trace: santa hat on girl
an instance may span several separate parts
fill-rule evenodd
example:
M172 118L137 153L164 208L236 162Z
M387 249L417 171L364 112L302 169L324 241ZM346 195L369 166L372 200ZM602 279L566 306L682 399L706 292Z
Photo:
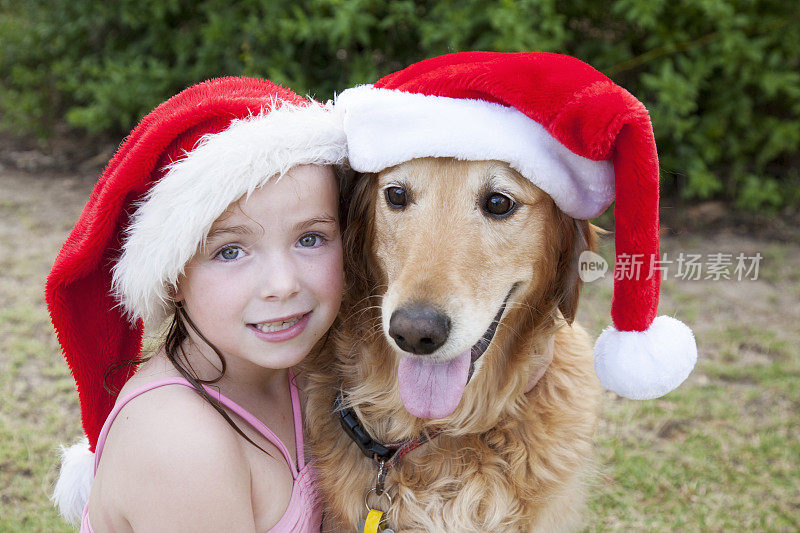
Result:
M104 387L118 391L134 371L130 366L104 376L111 365L139 358L144 325L156 325L175 310L169 296L184 268L206 236L214 221L234 202L293 167L302 164L342 164L346 157L346 141L340 122L328 106L304 99L291 91L267 81L241 77L210 80L184 90L149 113L122 144L97 183L79 219L57 257L47 280L46 299L57 336L77 384L86 441L63 451L62 467L53 498L66 518L79 519L93 479L94 450L101 429L116 400Z
M548 53L514 53L468 52L445 55L416 63L373 84L345 90L337 99L335 107L343 112L351 168L363 172L376 172L411 159L423 157L452 157L464 160L502 160L550 195L562 211L579 220L597 217L615 200L615 239L618 270L625 262L641 264L641 272L617 272L611 311L614 324L602 332L595 346L595 369L604 387L631 399L649 399L664 395L685 381L696 362L697 350L693 334L687 326L670 316L656 316L660 285L658 216L659 172L656 147L648 112L642 103L592 67L572 57Z

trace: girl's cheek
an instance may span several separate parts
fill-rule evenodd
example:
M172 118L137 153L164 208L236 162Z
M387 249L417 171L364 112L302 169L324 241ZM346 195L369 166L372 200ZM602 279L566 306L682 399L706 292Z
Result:
M317 283L328 290L338 298L341 296L341 292L344 282L343 262L340 254L332 254L324 264L317 265L315 277L317 279Z

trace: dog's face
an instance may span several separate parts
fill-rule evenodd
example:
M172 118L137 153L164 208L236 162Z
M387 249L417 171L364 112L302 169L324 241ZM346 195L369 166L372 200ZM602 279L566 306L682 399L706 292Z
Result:
M378 196L375 207L375 254L389 283L382 305L383 329L400 350L420 355L432 361L448 361L477 343L487 330L513 290L523 290L533 281L547 236L541 229L549 226L552 202L548 196L503 163L460 161L449 159L419 159L392 168L378 174Z
M591 238L588 222L569 219L556 207L549 196L504 163L493 161L460 161L449 158L430 158L413 160L382 171L360 189L361 219L370 220L366 227L359 226L372 270L376 269L383 295L380 311L383 333L398 357L398 387L406 410L420 418L443 418L455 410L472 375L480 373L484 354L500 337L507 338L512 325L533 326L532 319L560 308L569 321L574 315L579 284L573 262ZM510 327L508 317L513 311L519 315Z

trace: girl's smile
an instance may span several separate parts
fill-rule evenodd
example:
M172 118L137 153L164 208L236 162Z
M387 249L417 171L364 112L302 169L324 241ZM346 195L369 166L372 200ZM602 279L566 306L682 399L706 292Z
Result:
M264 322L256 324L251 324L248 326L255 330L255 334L260 338L269 342L281 342L295 337L301 333L305 328L309 321L312 311L273 321Z

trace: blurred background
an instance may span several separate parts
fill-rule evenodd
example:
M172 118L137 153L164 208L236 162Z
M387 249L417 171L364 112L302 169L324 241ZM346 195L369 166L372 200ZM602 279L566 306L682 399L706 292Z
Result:
M74 441L81 433L74 383L60 355L43 301L44 278L106 161L136 122L156 105L187 86L211 77L240 74L263 77L324 101L353 84L368 83L426 57L464 50L543 51L569 54L586 61L637 96L651 111L662 168L662 248L671 260L688 253L699 257L700 273L665 272L659 314L671 314L691 325L697 336L701 361L684 387L657 401L634 403L608 393L598 434L598 461L586 531L800 531L800 356L800 2L789 0L522 0L518 1L326 0L122 0L111 2L69 0L0 1L0 531L68 531L47 502L57 470L57 445ZM579 318L595 337L608 324L612 279L587 284ZM756 271L742 277L734 270L737 254L759 258ZM613 236L602 241L599 253L613 259ZM613 219L608 215L595 222L613 232ZM732 258L724 277L717 254Z

